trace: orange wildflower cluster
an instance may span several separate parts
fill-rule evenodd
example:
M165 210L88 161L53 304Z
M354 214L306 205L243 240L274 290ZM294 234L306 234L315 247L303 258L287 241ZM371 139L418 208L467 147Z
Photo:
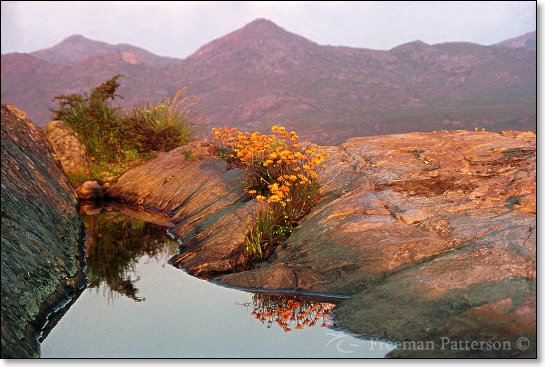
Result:
M275 323L286 332L290 332L294 329L299 330L305 327L311 327L319 324L323 327L332 326L330 315L335 305L330 303L321 303L293 296L256 294L252 297L253 303L253 310L252 315L268 327Z
M271 129L273 134L263 135L258 132L241 132L234 128L212 128L214 135L213 139L217 146L226 153L228 158L246 168L249 175L249 185L248 194L254 196L260 201L266 201L270 203L278 203L285 207L298 187L311 184L318 176L315 170L318 166L324 169L328 167L324 165L319 166L328 155L311 146L303 147L299 142L299 138L295 131L288 132L284 127L274 125Z

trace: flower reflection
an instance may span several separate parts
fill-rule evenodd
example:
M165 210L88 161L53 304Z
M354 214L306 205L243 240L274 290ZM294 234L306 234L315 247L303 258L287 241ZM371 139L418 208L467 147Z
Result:
M273 325L278 325L284 332L288 332L318 325L322 327L333 326L330 315L335 305L331 303L321 302L309 298L292 295L282 295L260 294L258 293L253 295L251 304L246 305L253 308L251 315L269 328Z

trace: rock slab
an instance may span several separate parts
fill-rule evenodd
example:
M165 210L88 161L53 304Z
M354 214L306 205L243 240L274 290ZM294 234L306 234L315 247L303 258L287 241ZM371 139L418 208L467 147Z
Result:
M74 131L67 123L58 120L49 122L45 129L45 137L52 149L53 155L60 165L63 171L66 175L81 176L85 175L89 168L89 163L85 154L85 150L79 141Z
M81 225L76 208L76 195L52 156L44 138L43 130L35 126L22 111L11 105L1 105L2 172L1 201L2 208L1 239L1 302L2 306L1 327L1 358L25 358L38 356L38 344L35 338L36 331L48 310L65 296L65 289L77 286L84 279L79 266L80 257Z
M214 158L208 158L192 162L183 159L183 147L124 175L109 193L115 197L168 211L173 215L173 232L185 245L175 262L197 275L231 272L217 277L218 283L245 288L348 295L334 311L339 324L363 335L400 341L426 341L438 344L443 336L476 340L487 338L512 343L512 350L471 350L435 349L430 351L396 350L390 355L446 357L456 356L533 357L536 353L536 135L531 132L494 132L444 131L355 138L335 147L324 147L330 154L328 169L321 174L321 199L284 244L275 250L269 261L252 270L233 272L243 261L240 250L251 221L253 201L246 199L241 186L241 172ZM530 342L527 349L515 348L518 338L525 338Z
M397 350L391 354L396 357L415 356L449 357L470 356L491 357L536 356L536 137L534 133L514 132L452 132L416 133L352 139L337 147L329 147L331 157L328 170L321 177L323 197L286 242L276 250L271 264L254 270L225 275L219 281L236 286L254 288L286 288L293 280L275 282L270 279L285 279L286 267L290 268L296 281L295 290L353 295L337 307L335 314L340 324L363 335L402 341L430 341L439 347L433 351ZM511 350L459 350L440 347L441 336L454 340L495 340L509 342ZM520 337L530 341L527 349L516 348L516 342Z
M76 193L79 200L87 201L100 200L104 197L104 192L103 187L99 185L97 181L86 181L76 189Z
M107 191L107 195L120 200L157 209L170 214L172 218L171 234L181 242L181 254L173 259L174 265L183 268L192 274L209 277L214 274L229 271L246 261L243 253L244 237L251 225L257 203L245 194L242 184L242 175L240 169L229 167L225 161L211 156L209 146L203 142L194 142L163 154L154 160L128 171L114 184Z

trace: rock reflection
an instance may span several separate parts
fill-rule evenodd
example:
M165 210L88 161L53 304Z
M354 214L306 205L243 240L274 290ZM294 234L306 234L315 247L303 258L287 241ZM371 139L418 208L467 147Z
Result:
M138 295L138 289L135 284L140 279L135 272L135 265L140 257L146 255L159 261L164 257L168 258L170 253L175 251L177 243L168 239L165 233L165 228L139 218L130 217L117 211L119 208L110 206L102 207L94 207L84 206L82 210L82 220L86 229L85 249L88 281L88 288L94 288L98 289L102 286L106 287L108 297L113 299L114 295L121 295L138 302L146 300ZM165 251L166 242L169 246L170 250ZM144 211L142 217L146 216Z
M321 302L314 299L292 295L276 295L257 293L252 296L252 304L245 304L253 308L252 315L263 324L269 328L273 325L277 325L285 332L289 332L293 330L300 330L306 327L320 326L325 327L334 325L330 318L330 314L335 306L333 303Z

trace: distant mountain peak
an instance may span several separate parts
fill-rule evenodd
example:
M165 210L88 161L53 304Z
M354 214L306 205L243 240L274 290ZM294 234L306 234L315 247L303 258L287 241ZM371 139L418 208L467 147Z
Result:
M111 45L107 43L102 41L98 41L90 39L81 34L74 34L64 39L49 49L44 50L51 50L51 49L56 50L69 47L71 48L75 48L79 50L84 49L90 49L88 48L96 49L106 47L110 47ZM42 49L33 53L39 53L43 51Z
M203 46L192 56L198 57L217 52L217 51L232 48L249 48L263 50L270 50L282 48L293 47L304 48L317 46L317 44L303 37L288 31L269 20L262 18L258 18L238 29Z
M414 41L402 44L393 48L392 51L408 51L427 48L432 46L420 40L416 40Z
M91 40L80 34L74 34L62 40L62 41L50 48L39 50L31 53L32 55L52 63L61 64L69 64L85 57L98 53L104 53L106 49L113 47L105 42Z
M97 84L118 73L126 75L118 92L124 96L123 106L130 107L147 100L157 101L172 95L182 86L190 85L190 94L199 96L210 126L227 124L245 130L263 130L278 122L298 131L302 139L324 144L336 144L353 136L445 129L474 129L477 124L487 129L534 130L536 123L536 54L524 48L503 48L458 42L429 45L422 41L409 42L389 50L374 50L336 46L321 46L287 30L266 19L257 19L205 45L194 54L183 60L164 58L130 45L101 43L77 34L64 40L60 45L30 55L20 54L2 55L2 102L19 104L35 120L46 123L52 96L84 91L89 84ZM526 45L524 37L516 42L511 46Z
M126 44L120 44L114 45L104 42L90 39L80 34L75 34L64 39L59 43L50 48L39 50L31 53L31 55L54 64L69 65L83 60L87 58L114 53L120 53L123 60L127 63L134 64L142 62L154 65L165 65L176 62L178 59L158 56L138 47Z
M536 52L537 46L537 36L536 31L532 31L517 37L511 38L498 43L492 46L507 48L525 48Z
M416 47L429 47L430 45L426 43L421 40L417 40L407 43L408 45L412 45Z
M248 23L242 27L242 29L265 30L278 30L285 31L284 29L279 26L275 23L267 19L263 18L258 18Z
M283 39L290 38L299 38L303 39L304 38L288 31L269 20L264 18L258 18L247 24L241 28L231 33L226 36L236 36L241 37L241 36L252 39L267 36Z
M73 42L87 41L91 41L91 40L84 36L80 34L74 34L62 40L60 43Z

